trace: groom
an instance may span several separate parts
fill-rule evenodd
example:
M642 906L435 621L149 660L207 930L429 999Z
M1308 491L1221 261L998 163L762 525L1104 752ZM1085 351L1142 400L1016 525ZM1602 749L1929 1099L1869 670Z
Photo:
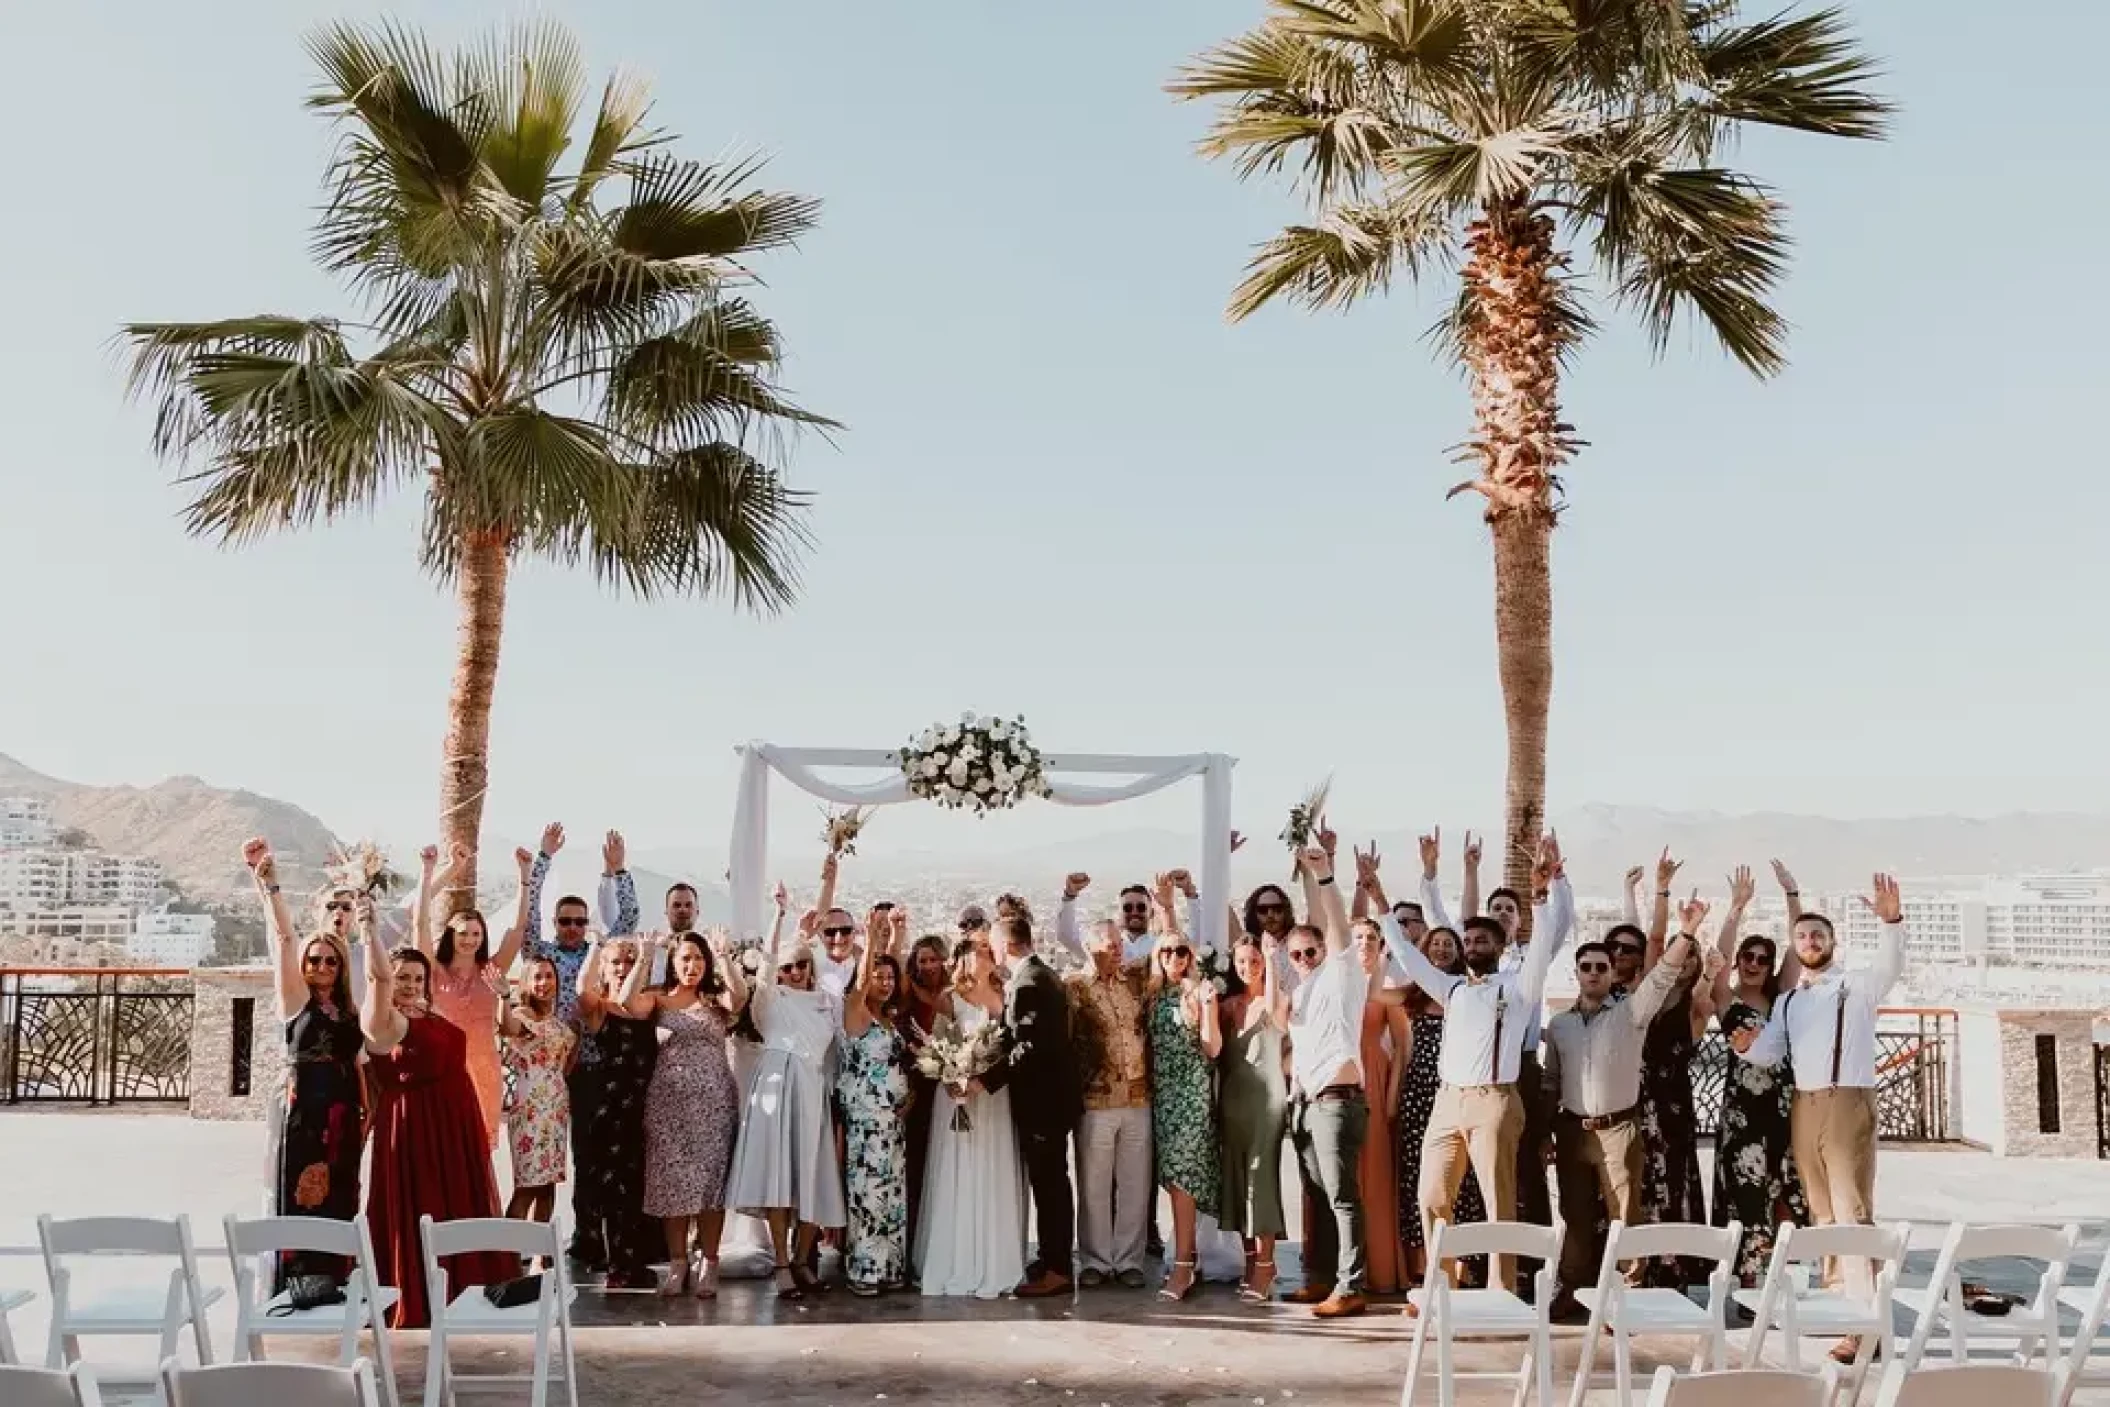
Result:
M1010 970L1005 999L1005 1051L1000 1063L981 1077L986 1090L1013 1086L1012 1115L1035 1204L1039 1255L1014 1293L1022 1299L1070 1294L1075 1211L1068 1169L1068 1139L1082 1112L1081 1090L1069 1036L1067 994L1056 972L1034 953L1029 921L1014 914L1000 919L994 928Z

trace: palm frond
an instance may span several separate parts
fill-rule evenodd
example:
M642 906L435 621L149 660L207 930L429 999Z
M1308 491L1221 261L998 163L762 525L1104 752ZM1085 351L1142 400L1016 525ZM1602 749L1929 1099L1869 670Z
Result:
M747 428L764 423L833 430L835 422L800 408L787 399L769 380L780 353L776 328L742 300L729 300L709 305L667 334L642 340L617 362L608 378L606 401L609 421L639 441L657 447L678 443L744 439Z
M1360 73L1352 60L1278 23L1233 40L1185 70L1168 87L1181 97L1232 95L1236 99L1221 112L1198 147L1205 158L1233 158L1241 178L1282 169L1294 162L1322 200L1340 188L1359 189L1371 175L1378 156L1392 140L1389 124L1364 104Z
M647 128L644 124L651 107L650 87L641 77L619 71L608 79L578 168L573 177L569 201L575 214L589 208L595 189L627 159L672 140L670 135Z
M643 599L671 594L728 595L739 608L772 615L789 605L797 594L799 557L813 544L805 520L810 498L787 487L773 469L734 444L711 443L659 456L639 471L642 486L634 516L620 536L596 536L580 544L580 551L604 581L621 584Z
M1475 206L1524 201L1544 180L1549 158L1562 153L1565 140L1559 132L1527 128L1496 131L1484 137L1443 141L1416 141L1387 151L1382 164L1392 179L1394 198L1407 207L1432 213L1454 214Z
M577 40L559 24L546 20L512 25L462 54L458 84L468 105L480 110L478 156L502 187L525 206L540 207L551 188L558 161L571 143L571 130L584 97L584 70Z
M1381 205L1337 204L1327 207L1315 224L1293 226L1261 245L1247 267L1246 276L1233 292L1226 316L1239 322L1278 297L1315 309L1345 307L1387 289L1395 274L1417 275L1424 263L1443 254L1449 229L1438 215L1412 214Z
M759 162L740 162L724 165L683 160L653 152L629 165L631 182L627 202L610 217L614 243L623 252L649 260L715 259L725 261L793 244L815 226L819 201L787 193L744 190L761 166Z
M1418 88L1434 76L1459 75L1472 38L1466 6L1458 0L1275 0L1279 24L1287 31L1337 49L1357 52L1372 64L1390 67Z
M1894 106L1871 91L1881 69L1856 45L1842 12L1830 9L1803 16L1782 15L1755 24L1724 28L1702 40L1699 52L1711 98L1710 109L1724 120L1755 123L1847 138L1878 139L1886 134Z

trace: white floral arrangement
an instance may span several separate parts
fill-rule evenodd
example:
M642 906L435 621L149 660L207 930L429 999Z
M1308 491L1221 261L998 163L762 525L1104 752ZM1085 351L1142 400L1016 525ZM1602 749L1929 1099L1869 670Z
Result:
M1212 985L1220 998L1229 995L1234 981L1234 971L1228 958L1214 947L1206 950L1197 950L1197 967L1201 980Z
M987 1021L970 1032L963 1029L950 1015L940 1015L914 1055L917 1070L933 1081L946 1086L957 1101L949 1128L963 1133L972 1130L972 1121L966 1101L968 1082L993 1069L1004 1053L1003 1026L995 1020Z
M362 840L339 848L325 868L329 887L334 890L352 890L376 899L385 899L406 888L404 877L392 868L384 851L371 840Z
M829 808L822 808L826 819L821 839L828 847L829 854L836 856L856 856L855 844L868 821L873 807L855 806L839 812Z
M1022 798L1050 795L1042 755L1032 743L1022 717L1008 720L966 713L957 723L933 724L897 754L911 794L951 809L970 809L978 815L1015 806Z

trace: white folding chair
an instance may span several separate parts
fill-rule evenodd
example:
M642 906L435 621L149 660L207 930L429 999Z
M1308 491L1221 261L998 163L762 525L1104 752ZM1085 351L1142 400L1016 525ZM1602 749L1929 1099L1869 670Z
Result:
M23 1290L0 1290L0 1365L12 1365L21 1363L13 1338L9 1321L10 1312L28 1305L34 1298L34 1292Z
M2059 1346L2059 1294L2079 1231L2076 1224L2057 1228L2022 1225L1969 1226L1959 1223L1950 1227L1929 1282L1924 1288L1896 1288L1892 1299L1913 1312L1917 1320L1900 1362L1907 1373L1920 1367L1932 1334L1946 1329L1954 1365L1968 1362L1971 1342L2011 1343L2014 1366L2030 1367L2041 1353L2048 1362ZM1962 1266L1989 1259L2022 1259L2044 1263L2034 1293L2002 1315L1988 1315L1969 1309L1964 1300Z
M57 1369L81 1361L80 1339L89 1336L152 1336L159 1340L158 1360L177 1356L184 1328L190 1330L199 1364L211 1364L212 1355L206 1310L225 1296L222 1289L201 1284L188 1216L168 1220L130 1217L100 1217L58 1220L45 1213L38 1218L39 1236L51 1294L50 1336L45 1366ZM83 1260L119 1256L172 1258L177 1262L160 1287L149 1276L129 1275L116 1284L81 1283L100 1279ZM138 1381L152 1382L151 1373Z
M268 1336L334 1337L339 1340L338 1364L348 1367L358 1360L361 1331L372 1333L382 1407L396 1407L396 1390L385 1316L401 1297L397 1288L378 1285L369 1225L363 1213L348 1221L317 1217L225 1218L225 1240L235 1279L236 1310L234 1362L263 1361ZM343 1303L296 1311L287 1292L266 1295L273 1259L285 1251L339 1257L349 1268Z
M1748 1368L1711 1373L1681 1375L1669 1366L1660 1367L1654 1376L1647 1407L1829 1407L1838 1385L1837 1367L1827 1363L1821 1372L1808 1372Z
M1436 1339L1439 1407L1456 1407L1456 1382L1461 1378L1514 1380L1517 1407L1534 1391L1537 1407L1552 1407L1552 1360L1550 1306L1553 1298L1553 1267L1557 1265L1563 1228L1503 1222L1451 1226L1437 1219L1430 1239L1427 1284L1407 1296L1417 1315L1400 1407L1413 1407L1428 1337ZM1535 1276L1536 1304L1527 1304L1509 1290L1497 1288L1475 1290L1454 1288L1442 1266L1466 1257L1484 1256L1535 1258L1543 1264ZM1460 1336L1521 1336L1527 1337L1526 1357L1517 1373L1456 1373L1453 1360L1453 1339Z
M1857 1403L1876 1350L1890 1343L1893 1324L1892 1297L1910 1236L1909 1222L1887 1226L1846 1225L1811 1227L1783 1224L1779 1229L1765 1282L1759 1290L1736 1290L1732 1298L1755 1315L1743 1360L1745 1367L1759 1367L1768 1335L1777 1329L1785 1340L1786 1368L1799 1372L1804 1368L1801 1339L1811 1336L1859 1338L1859 1351L1847 1374L1848 1403ZM1867 1300L1807 1282L1810 1268L1841 1257L1866 1259L1883 1267L1872 1276L1872 1294Z
M1615 1220L1608 1231L1597 1287L1576 1291L1576 1297L1590 1312L1570 1407L1582 1407L1593 1382L1592 1367L1599 1336L1608 1331L1613 1338L1614 1371L1619 1407L1633 1407L1631 1337L1637 1334L1693 1339L1692 1372L1725 1369L1728 1296L1743 1229L1738 1222L1719 1228L1687 1222L1631 1226ZM1622 1269L1628 1262L1674 1257L1712 1263L1705 1303L1698 1303L1681 1290L1627 1286Z
M2003 1364L1979 1363L1909 1369L1899 1361L1886 1372L1875 1407L2052 1407L2065 1389L2063 1368L2049 1369Z
M2106 1254L2092 1288L2062 1287L2058 1293L2059 1304L2081 1315L2079 1327L2067 1344L2062 1360L2066 1376L2059 1407L2067 1407L2079 1385L2110 1383L2110 1362L2093 1356L2106 1315L2110 1310L2110 1254Z
M164 1407L374 1407L377 1401L372 1367L365 1358L356 1358L349 1366L269 1362L242 1362L216 1366L184 1367L171 1358L161 1368Z
M77 1363L67 1370L14 1364L0 1364L0 1407L101 1407L102 1401L94 1371L86 1363Z
M569 1281L565 1250L565 1219L560 1213L548 1223L506 1218L468 1219L436 1223L428 1216L421 1218L422 1257L432 1315L424 1404L429 1407L452 1401L455 1387L463 1383L531 1382L532 1407L546 1407L552 1350L561 1347L567 1407L579 1407L570 1312L576 1293ZM449 1301L443 1258L485 1251L547 1258L551 1268L543 1274L539 1296L532 1302L507 1308L492 1306L480 1285L464 1285ZM533 1367L530 1375L476 1376L454 1374L447 1355L450 1336L533 1335Z

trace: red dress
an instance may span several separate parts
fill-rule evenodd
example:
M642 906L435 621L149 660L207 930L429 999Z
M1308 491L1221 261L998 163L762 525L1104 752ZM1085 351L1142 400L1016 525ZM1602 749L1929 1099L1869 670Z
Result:
M425 1328L429 1318L420 1236L420 1218L429 1214L435 1222L500 1215L481 1112L467 1064L467 1036L443 1017L410 1017L405 1038L391 1053L374 1058L371 1066L378 1091L367 1209L381 1284L397 1288L401 1297L389 1320L394 1328ZM444 1260L450 1300L462 1285L497 1283L520 1274L518 1258L506 1253L474 1253Z

